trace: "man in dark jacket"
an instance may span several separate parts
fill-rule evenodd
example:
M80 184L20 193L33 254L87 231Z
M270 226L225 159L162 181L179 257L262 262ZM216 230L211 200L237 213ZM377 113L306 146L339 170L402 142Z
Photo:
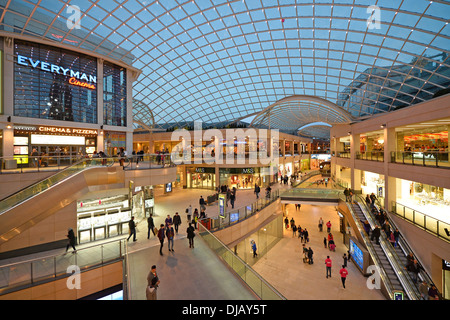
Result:
M178 233L178 229L180 224L181 224L181 218L178 213L179 212L176 212L173 218L173 223L175 230L176 233Z
M371 239L372 241L375 237L376 243L377 245L381 244L379 243L379 239L381 232L380 234L380 229L378 225L377 224L372 232Z
M137 241L136 236L136 225L134 221L134 216L132 216L130 221L129 222L129 229L130 233L128 239L127 237L127 241L129 240L132 235L133 235L133 241Z
M148 225L148 238L147 236L148 240L150 236L150 231L152 231L155 237L156 235L154 229L155 227L152 215L151 213L150 215L147 219Z
M75 243L76 242L74 232L72 228L70 228L69 227L67 236L69 240L69 242L66 247L66 253L71 245L71 247L72 247L74 251L73 250L74 254L76 252Z
M164 224L162 224L161 223L160 228L158 232L158 235L157 235L160 241L160 255L163 255L162 251L165 235L165 231Z
M187 233L187 237L189 240L189 246L190 248L194 248L194 244L195 230L191 223L189 223L189 226L186 231Z

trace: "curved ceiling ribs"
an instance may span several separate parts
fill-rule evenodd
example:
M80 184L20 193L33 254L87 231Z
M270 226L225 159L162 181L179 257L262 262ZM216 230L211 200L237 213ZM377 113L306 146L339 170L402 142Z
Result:
M135 119L149 125L177 125L196 120L214 123L229 123L259 113L260 122L265 123L269 117L263 118L261 112L269 108L272 125L278 122L280 127L298 128L312 119L326 119L328 123L342 120L350 115L355 119L368 117L376 113L388 112L432 98L435 93L450 86L450 28L449 24L450 6L449 1L377 0L375 8L360 0L286 1L190 1L171 0L125 1L73 0L69 2L80 9L79 29L67 27L67 20L71 18L67 0L43 1L38 2L5 0L1 5L0 27L2 34L31 35L96 53L129 64L143 71L133 86L133 97L141 103L134 110ZM291 102L282 105L284 98L293 96L313 96L324 100L333 105L309 102L310 107ZM289 117L283 118L288 110Z

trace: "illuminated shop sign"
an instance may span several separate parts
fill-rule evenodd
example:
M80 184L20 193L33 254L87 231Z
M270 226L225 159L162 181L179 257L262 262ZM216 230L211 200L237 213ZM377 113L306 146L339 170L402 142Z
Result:
M31 131L43 133L54 133L65 134L90 135L97 135L98 131L94 129L69 128L62 127L42 126L35 127L31 126L21 126L19 125L14 127L15 130L24 131Z
M30 66L34 68L38 68L44 71L65 75L70 77L69 82L70 84L91 89L96 89L97 77L92 75L88 75L79 71L76 71L69 68L64 68L61 66L43 61L37 60L18 54L17 57L17 64L25 66Z

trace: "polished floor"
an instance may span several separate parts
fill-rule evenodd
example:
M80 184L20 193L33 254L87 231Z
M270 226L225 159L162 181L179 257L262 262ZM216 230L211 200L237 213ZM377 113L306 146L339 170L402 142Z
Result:
M310 246L314 249L314 265L303 264L302 260L300 239L294 237L291 230L285 230L282 239L264 256L259 256L252 267L288 300L385 300L380 290L369 290L366 285L367 279L357 269L352 262L348 263L348 276L345 290L342 286L339 273L343 255L347 250L340 240L337 229L339 218L333 206L322 206L302 205L300 212L295 210L294 205L287 205L288 218L294 217L295 222L310 231ZM174 253L168 252L166 243L163 249L164 256L159 256L159 243L151 234L151 239L147 241L145 232L142 227L138 233L138 241L129 245L132 280L132 299L145 299L145 280L151 265L156 264L161 280L158 300L211 299L255 299L248 289L234 277L229 269L222 266L220 262L197 236L195 249L190 249L185 234L186 225L182 224L174 246ZM162 222L168 214L178 211L184 223L187 219L184 210L190 203L195 209L200 195L206 196L209 191L197 190L176 189L172 195L156 196L155 206L158 216L154 219L158 223ZM325 222L330 220L337 244L336 252L331 252L322 245L325 232L319 233L317 225L320 216ZM256 199L252 190L239 190L235 208L251 203ZM326 278L324 260L328 254L333 261L332 278ZM217 205L207 207L208 216L217 215ZM314 185L315 188L325 188L324 185ZM291 188L284 186L276 185L275 188Z
M182 218L182 224L175 239L174 252L169 252L165 242L163 249L163 256L159 255L159 242L153 234L147 240L147 224L145 220L138 223L137 242L128 241L130 291L132 300L145 300L146 277L152 265L156 265L161 284L158 293L158 300L253 300L258 298L207 246L200 236L195 237L195 249L189 248L186 232L187 224L185 210L190 203L196 209L201 194L205 199L213 191L175 188L172 194L163 194L161 189L155 191L155 225L162 224L169 213L172 217L178 211ZM346 248L339 239L339 232L334 233L338 239L336 252L330 252L323 247L323 234L317 230L317 222L320 216L326 221L331 220L334 229L338 224L338 217L334 207L303 205L300 211L295 211L294 205L287 205L288 218L294 217L296 223L309 230L311 239L309 245L313 248L315 264L311 265L304 264L302 260L300 239L293 237L291 230L284 230L283 237L266 255L259 256L252 265L254 269L286 298L292 300L380 300L385 299L379 291L369 290L365 284L367 279L349 262L349 274L345 289L343 289L338 272ZM235 209L254 202L256 198L252 190L238 190ZM331 278L326 279L324 260L326 255L330 255L334 263ZM217 204L207 206L206 212L209 217L217 216L218 212ZM61 254L64 249L51 251L44 254ZM287 189L291 187L277 184L274 188ZM324 188L324 185L312 185L309 187ZM1 261L0 264L9 263L14 261ZM79 250L89 244L78 246ZM68 254L66 259L72 259L72 255Z

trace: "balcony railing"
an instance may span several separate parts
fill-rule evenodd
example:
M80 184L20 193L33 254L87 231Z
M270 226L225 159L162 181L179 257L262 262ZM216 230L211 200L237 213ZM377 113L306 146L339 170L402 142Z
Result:
M448 151L426 151L422 152L416 151L392 151L391 154L391 162L421 166L436 167L450 168L449 157Z
M384 151L371 151L369 152L356 152L355 157L357 159L362 160L366 160L382 162L384 161Z
M392 201L392 212L404 219L411 222L415 225L435 235L440 238L450 241L450 224L432 217L416 210L401 204L395 201Z

